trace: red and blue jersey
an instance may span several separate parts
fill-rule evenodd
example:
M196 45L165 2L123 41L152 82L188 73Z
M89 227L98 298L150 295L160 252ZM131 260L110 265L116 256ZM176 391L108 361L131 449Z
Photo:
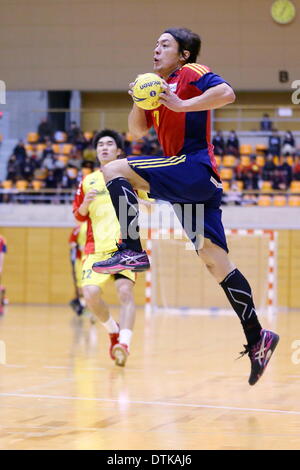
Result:
M0 253L6 253L7 251L7 247L5 238L0 235Z
M153 125L157 133L159 141L166 156L172 156L193 153L207 148L207 152L202 152L204 163L210 166L218 176L218 171L211 141L211 113L209 110L196 112L175 112L162 105L156 109L151 111L146 111L147 124L149 128ZM223 83L227 83L224 79L214 73L206 66L194 63L185 65L171 74L167 81L171 90L181 99L186 100L200 95L210 88Z

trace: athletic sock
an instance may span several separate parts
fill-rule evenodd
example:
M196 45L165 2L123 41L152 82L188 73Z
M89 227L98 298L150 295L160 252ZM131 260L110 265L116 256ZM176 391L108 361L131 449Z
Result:
M137 196L128 180L122 177L118 177L108 182L107 186L121 229L122 241L128 249L139 252L143 251L140 240L138 220L139 212L138 201Z
M240 319L243 329L249 345L253 345L260 340L260 332L262 328L257 317L253 301L251 287L246 279L238 269L235 269L230 273L226 277L220 284L224 291L232 307L235 311Z
M119 343L127 345L129 350L132 334L133 333L132 330L128 329L122 329L120 330L119 339Z
M119 327L118 325L111 315L110 315L108 320L106 322L102 322L102 324L106 330L107 330L109 334L118 333L119 331Z

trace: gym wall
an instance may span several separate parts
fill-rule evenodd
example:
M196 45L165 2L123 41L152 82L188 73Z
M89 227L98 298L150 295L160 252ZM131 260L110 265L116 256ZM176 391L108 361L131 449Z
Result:
M3 282L7 289L7 293L11 303L56 304L66 304L74 297L68 241L71 228L39 227L0 227L0 233L7 239L8 247L8 253L5 260ZM300 230L279 230L277 262L278 262L278 304L285 307L300 308ZM262 285L267 282L266 273L261 270L255 260L266 254L259 251L260 247L256 240L251 237L240 246L233 240L231 256L250 276L254 274L255 280L253 287L255 292L260 295L259 291ZM194 288L202 292L201 302L203 307L214 306L223 307L227 305L225 297L220 294L216 304L216 284L209 274L199 263L199 281L191 280L187 274L185 282L180 285L180 289L189 290L193 281ZM135 292L137 305L144 306L145 278L144 273L138 275ZM112 305L117 305L113 282L105 287L105 298ZM170 272L167 281L170 287L174 284L172 278L175 272ZM182 250L177 254L178 260L177 265L183 261ZM249 258L255 261L250 263Z
M191 0L187 3L180 0L167 0L163 2L156 0L101 1L87 0L10 0L1 2L0 56L1 66L0 79L5 81L8 90L98 90L107 91L126 90L128 84L136 74L151 70L153 50L157 38L164 29L173 26L185 26L201 34L203 43L200 61L225 77L238 90L290 90L291 81L300 78L299 48L300 44L300 17L299 13L291 24L283 26L275 23L270 16L271 0L253 0L250 5L247 0L210 0ZM279 70L287 70L290 76L288 83L279 83Z

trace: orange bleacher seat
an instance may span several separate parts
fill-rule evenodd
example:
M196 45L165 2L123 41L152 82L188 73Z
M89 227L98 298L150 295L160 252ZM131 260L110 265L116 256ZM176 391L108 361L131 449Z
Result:
M240 147L240 154L247 155L251 155L249 154L253 153L252 145L248 144L241 144Z
M60 153L60 148L62 147L58 144L52 144L52 149L54 153Z
M290 188L290 191L296 193L300 193L300 181L292 181Z
M85 133L84 131L84 136L87 141L90 141L93 137L93 133L88 131L86 131Z
M222 168L220 171L220 176L222 180L231 180L233 176L233 170L230 168Z
M28 186L28 181L26 180L18 180L16 183L16 188L19 190L26 190Z
M273 205L276 206L283 207L281 206L286 206L286 201L287 203L286 196L282 195L275 195L273 201Z
M46 144L42 143L38 143L40 144L37 144L36 148L38 153L42 153L45 149L46 148Z
M274 156L273 159L274 164L277 166L280 164L280 160L279 156Z
M34 178L38 180L44 180L46 179L48 174L48 170L45 168L39 168L34 171Z
M222 164L222 160L221 156L217 155L215 155L215 159L218 167L219 166Z
M63 146L62 153L65 155L69 155L71 153L73 146L72 144L64 144Z
M234 167L236 164L236 157L233 155L224 155L223 158L222 164L226 167Z
M65 164L63 165L67 165L67 164L69 160L69 157L66 155L59 155L58 157L58 161L62 162L63 163Z
M245 167L249 166L251 164L250 157L247 155L242 155L241 158L241 165Z
M259 167L263 167L265 163L265 158L263 156L259 155L256 158L256 163Z
M287 159L287 163L291 166L295 165L294 164L294 160L292 156L288 156Z
M4 189L11 189L13 187L13 183L12 180L4 180L4 182L3 180L1 184L3 188Z
M269 181L263 181L262 183L261 190L264 191L272 191L272 183Z
M222 184L224 193L225 192L226 192L230 190L230 185L229 181L223 181Z
M241 191L244 189L244 182L242 181L236 181L237 188L240 192Z
M43 185L43 182L40 180L34 180L33 179L32 184L33 189L37 191L41 189Z
M257 144L256 147L256 153L262 155L264 155L266 152L268 147L266 146L268 145L261 144Z
M33 148L34 147L30 144L26 144L24 145L26 152L26 153L30 154L32 152Z
M30 143L37 143L39 138L39 137L38 133L34 132L31 132L27 134L27 142Z
M258 205L264 207L271 206L272 200L270 196L263 195L259 197L258 201Z
M288 203L289 206L294 207L300 207L300 196L289 196Z

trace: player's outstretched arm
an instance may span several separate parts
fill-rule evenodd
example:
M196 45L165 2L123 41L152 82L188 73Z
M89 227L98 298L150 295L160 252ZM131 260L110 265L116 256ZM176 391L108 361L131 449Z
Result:
M235 101L235 95L231 87L225 83L220 84L210 88L203 93L202 95L191 98L187 100L182 100L174 93L170 89L166 82L164 85L164 92L160 96L160 103L172 110L176 112L192 112L209 110L219 108Z

